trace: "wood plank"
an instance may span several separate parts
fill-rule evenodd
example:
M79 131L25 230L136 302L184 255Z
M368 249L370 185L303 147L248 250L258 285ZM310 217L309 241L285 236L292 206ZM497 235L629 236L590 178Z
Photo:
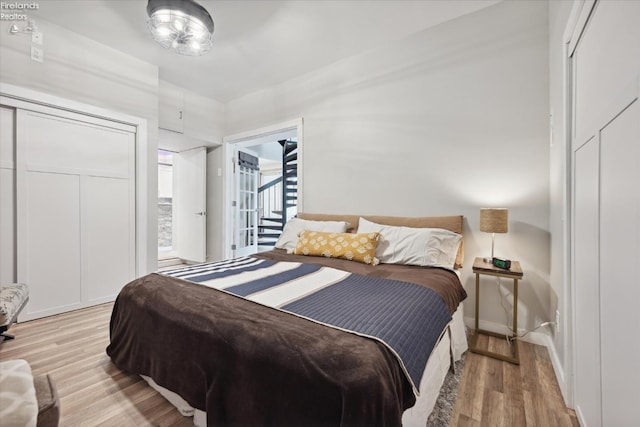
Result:
M485 396L483 402L481 426L505 427L511 427L504 424L504 393L489 389L485 389Z
M504 425L509 426L522 426L526 425L525 419L524 402L521 374L519 365L508 363L503 363L504 389L506 390L505 394L504 413L505 420Z

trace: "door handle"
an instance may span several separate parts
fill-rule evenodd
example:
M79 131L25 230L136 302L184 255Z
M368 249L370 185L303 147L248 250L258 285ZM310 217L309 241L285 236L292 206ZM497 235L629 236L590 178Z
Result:
M194 214L201 216L206 216L206 212L198 212Z

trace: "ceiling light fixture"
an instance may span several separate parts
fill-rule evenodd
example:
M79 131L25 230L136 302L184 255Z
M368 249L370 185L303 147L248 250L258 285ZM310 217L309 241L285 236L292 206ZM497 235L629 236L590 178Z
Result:
M214 23L210 15L205 8L192 0L149 0L147 7L149 18L147 26L154 39L165 48L172 50L180 54L192 56L202 55L211 49L213 42Z

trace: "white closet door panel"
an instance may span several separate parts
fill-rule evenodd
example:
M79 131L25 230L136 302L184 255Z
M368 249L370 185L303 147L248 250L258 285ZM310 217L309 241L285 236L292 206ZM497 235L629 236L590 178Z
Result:
M26 143L25 152L27 164L27 168L31 170L43 168L57 172L88 173L105 176L129 177L131 163L135 160L130 158L131 133L111 128L44 114L29 112L26 119L28 126L25 139Z
M635 390L640 382L640 370L632 366L640 357L640 343L637 339L637 329L640 324L640 311L637 306L640 299L640 192L638 188L640 181L640 107L637 101L620 114L601 131L601 149L600 214L601 218L600 241L600 271L602 342L602 380L603 424L613 426L640 426L640 413L638 409L638 395Z
M15 110L0 105L0 283L12 283L16 281L15 230Z
M84 215L85 220L84 255L86 259L86 275L85 279L88 301L92 302L112 300L124 285L133 279L135 274L135 243L133 231L135 226L132 206L133 200L129 180L97 177L87 177L86 184L86 197Z
M15 110L4 106L0 106L0 168L11 169L15 169Z
M16 280L15 233L15 175L14 170L0 168L0 269L0 283L14 283Z
M576 380L575 398L577 410L588 427L601 427L600 364L600 334L598 264L598 232L599 228L598 211L598 163L599 149L597 140L593 138L575 152L574 165L574 271L575 289L575 322L580 327L575 330L576 356L575 376Z
M575 115L578 141L584 140L582 131L593 134L602 125L610 112L606 111L611 97L619 94L621 89L620 84L636 80L637 71L640 67L640 26L638 22L640 15L640 1L614 0L606 0L598 3L579 44L576 59L577 78Z
M26 213L26 278L18 278L30 286L30 299L27 313L30 318L34 315L44 315L60 312L62 308L71 309L81 301L80 285L81 281L80 270L81 261L80 240L80 200L79 195L80 177L73 175L54 174L31 172L27 174Z

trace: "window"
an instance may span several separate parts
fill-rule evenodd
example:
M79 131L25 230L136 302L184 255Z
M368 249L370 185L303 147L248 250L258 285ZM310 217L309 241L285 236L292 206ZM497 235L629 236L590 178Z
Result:
M173 202L174 198L173 189L173 157L174 153L166 150L158 150L158 246L160 259L169 258L175 255L173 250L174 240L174 215Z

